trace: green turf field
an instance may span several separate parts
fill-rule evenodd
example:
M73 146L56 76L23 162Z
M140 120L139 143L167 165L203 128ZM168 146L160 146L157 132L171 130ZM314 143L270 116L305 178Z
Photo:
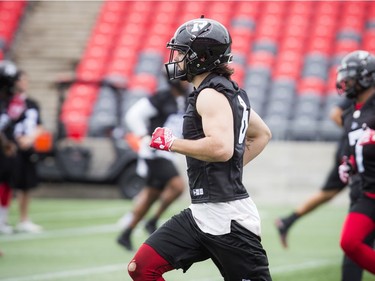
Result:
M126 271L126 266L133 254L125 251L116 244L115 240L119 232L116 222L125 212L131 209L131 202L122 200L69 200L35 199L32 204L31 213L35 222L44 226L45 232L41 234L16 234L4 236L0 236L0 248L5 254L0 260L0 281L110 281L130 280ZM269 255L271 272L274 281L340 281L340 267L342 255L338 242L342 220L346 212L346 208L332 205L326 205L297 223L295 227L290 234L290 248L286 251L280 246L276 231L273 225L274 219L280 214L284 214L290 211L291 206L270 206L257 204L262 218L263 243ZM223 280L217 270L209 261L194 265L185 275L181 270L167 273L164 277L169 281L214 281ZM135 245L139 245L147 236L140 224L133 239ZM173 205L168 215L178 212L178 210L187 206L187 202L181 200ZM15 224L17 217L16 205L14 201L11 212L11 223ZM375 280L374 276L366 273L363 281Z

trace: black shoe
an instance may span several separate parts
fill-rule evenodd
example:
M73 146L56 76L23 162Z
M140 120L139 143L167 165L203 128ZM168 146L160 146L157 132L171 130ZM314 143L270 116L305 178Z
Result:
M129 251L133 251L133 246L130 240L130 231L126 231L118 237L117 242L127 250Z
M149 219L145 225L145 228L150 235L157 229L156 222L158 222L154 219L150 219L150 221Z
M288 247L287 240L287 235L289 228L282 219L278 218L275 222L275 225L278 231L281 242L284 248L286 248Z

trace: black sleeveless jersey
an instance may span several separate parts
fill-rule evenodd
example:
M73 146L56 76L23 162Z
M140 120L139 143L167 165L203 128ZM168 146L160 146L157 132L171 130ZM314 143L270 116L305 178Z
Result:
M206 162L191 157L187 157L187 166L191 199L193 203L222 202L232 201L249 197L249 196L242 182L243 168L243 156L245 148L245 138L248 125L250 110L250 103L246 92L238 87L236 83L216 74L209 74L198 88L189 95L188 102L188 106L184 117L183 130L183 135L185 139L197 140L204 137L201 118L197 112L196 107L197 98L200 92L206 88L212 88L221 93L227 98L231 107L233 113L234 129L234 153L231 159L225 162Z
M343 115L343 124L346 136L347 136L344 155L353 155L356 161L357 171L361 175L363 186L363 192L371 192L375 193L375 145L366 145L364 146L360 145L358 141L361 137L363 133L362 126L365 124L372 129L375 129L375 94L369 99L368 99L361 109L357 110L354 105L345 111Z

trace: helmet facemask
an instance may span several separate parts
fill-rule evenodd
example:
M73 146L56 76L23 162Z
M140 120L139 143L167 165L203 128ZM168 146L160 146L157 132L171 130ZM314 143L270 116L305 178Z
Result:
M166 70L169 81L170 80L178 79L183 80L187 80L187 65L186 61L190 51L190 47L187 45L182 45L176 44L174 43L174 39L172 39L170 43L167 44L167 48L171 49L168 63L165 63ZM182 52L184 54L181 59L177 60L176 57L181 55Z
M367 70L363 70L360 74L357 68L348 68L339 68L337 76L336 87L338 91L339 95L343 95L350 99L354 99L364 91L371 87L375 85L375 76L374 78L375 73L365 73Z
M337 90L339 94L351 99L356 98L359 93L360 89L358 83L357 84L358 77L356 69L339 69L337 76L336 85Z

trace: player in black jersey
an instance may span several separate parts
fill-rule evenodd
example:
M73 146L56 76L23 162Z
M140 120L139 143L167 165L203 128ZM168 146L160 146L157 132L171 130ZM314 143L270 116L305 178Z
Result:
M343 183L339 177L338 168L342 162L342 149L347 136L343 133L338 142L335 154L334 164L327 176L326 180L321 189L308 198L308 199L296 208L292 213L287 216L278 218L275 222L283 247L288 248L287 237L288 233L294 224L302 218L320 206L330 201L342 191L347 185L347 183ZM342 266L341 281L358 281L362 280L363 273L363 269L356 264L351 259L344 255ZM353 100L345 98L332 108L330 115L330 118L340 127L342 127L342 113L353 104ZM354 204L361 194L361 184L360 177L356 174L352 179L349 185L350 191L349 195L350 199L350 207ZM366 243L372 246L375 236L375 232L366 238Z
M38 186L38 180L36 168L36 162L33 148L35 140L43 130L39 106L35 100L27 96L28 81L27 74L16 66L13 62L7 61L0 61L0 81L2 94L0 100L0 132L7 139L8 143L14 146L13 153L0 153L0 232L5 233L5 229L9 234L13 231L6 223L11 197L11 187L17 192L20 219L15 229L18 232L38 233L42 231L41 227L30 220L29 215L29 208L31 201L31 191Z
M351 208L349 213L346 217L342 231L340 244L346 255L360 266L375 275L375 252L372 246L367 245L364 241L368 235L375 231L375 140L374 136L375 122L375 56L366 51L353 51L343 58L338 68L337 79L337 88L339 92L349 98L354 100L355 104L343 113L343 125L345 133L347 137L345 146L343 152L345 156L343 163L339 166L339 177L346 184L353 174L359 174L361 178L362 190L360 197Z
M185 188L185 184L176 166L176 160L173 154L162 151L156 151L149 147L149 143L152 133L156 127L163 126L167 126L173 130L175 134L181 135L182 127L183 114L186 108L186 98L189 87L187 82L177 80L169 83L169 87L161 89L149 97L145 97L136 102L127 112L126 119L127 127L136 137L140 138L140 147L138 153L138 160L137 171L139 175L145 178L145 186L138 195L131 213L125 215L122 223L120 222L123 231L116 241L127 250L133 250L131 239L132 232L156 201L160 202L159 206L156 210L155 214L149 219L145 225L146 230L151 234L156 230L158 221L160 217L164 212L183 192Z
M166 66L170 79L180 79L189 81L194 87L194 91L189 95L188 104L183 123L183 139L175 137L168 127L158 128L153 133L150 146L158 150L173 151L186 156L190 193L192 203L189 207L173 217L153 233L138 250L128 266L128 272L132 279L138 281L165 280L162 276L167 271L181 268L185 273L194 263L209 259L213 261L226 281L271 281L267 255L261 243L260 219L255 205L242 182L243 166L256 157L265 148L271 137L270 130L250 105L247 93L239 87L231 78L233 71L228 65L231 60L231 38L226 28L218 22L210 19L201 18L189 21L180 26L167 46L171 49L170 59Z
M16 144L12 137L11 122L7 112L11 100L14 94L14 87L19 75L19 71L16 65L9 61L0 61L0 143L1 147L0 152L0 234L9 234L13 232L13 228L8 223L8 214L12 197L12 189L11 184L14 158L16 154Z

